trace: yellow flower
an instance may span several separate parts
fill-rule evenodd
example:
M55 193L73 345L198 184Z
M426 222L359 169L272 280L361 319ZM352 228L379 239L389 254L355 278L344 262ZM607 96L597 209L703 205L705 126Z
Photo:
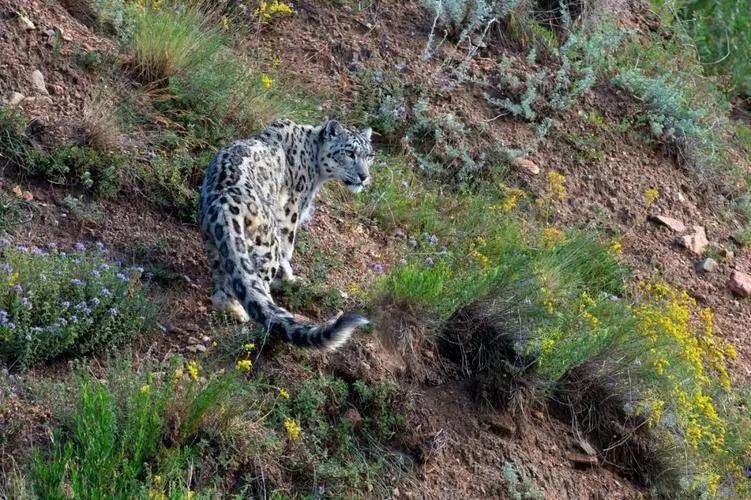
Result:
M248 373L251 371L252 367L252 361L248 359L244 359L237 362L236 367L238 370L243 372Z
M618 240L612 240L608 246L608 248L615 254L621 254L623 249L622 243Z
M228 29L229 25L229 21L227 17L228 16L222 16L221 19L222 26L224 30Z
M139 392L141 394L149 394L150 392L150 385L147 384L140 387Z
M195 496L196 495L195 491L191 490L189 490L187 494L187 500L192 500Z
M284 389L280 387L281 388L277 388L278 392L281 397L285 399L289 399L290 397L289 393Z
M294 441L299 437L301 429L295 420L288 418L284 420L284 426L288 434L290 439Z
M255 344L253 343L247 343L243 345L243 348L248 351L252 351L255 347Z
M660 194L657 189L646 189L644 192L644 196L645 204L648 208L650 206L659 198Z
M160 475L155 475L153 478L153 480L154 484L158 485L161 483L162 479Z
M272 63L272 67L273 69L277 69L280 65L281 64L281 60L280 57L276 56L273 61Z
M191 361L186 365L186 369L190 378L195 381L197 381L199 377L200 373L199 367L195 361Z
M550 171L547 175L548 181L548 185L549 189L552 193L556 195L559 200L562 200L566 198L567 189L564 185L567 180L565 176L555 171Z
M527 197L527 194L524 190L516 188L509 188L502 186L505 191L505 196L504 200L500 206L496 205L490 208L496 209L500 209L502 213L506 214L512 211L518 204L521 200Z
M264 88L268 88L267 89L271 87L273 83L273 81L266 73L262 73L261 78L261 82Z
M548 227L543 229L542 237L544 246L549 247L561 242L565 239L565 235L563 231L557 228Z

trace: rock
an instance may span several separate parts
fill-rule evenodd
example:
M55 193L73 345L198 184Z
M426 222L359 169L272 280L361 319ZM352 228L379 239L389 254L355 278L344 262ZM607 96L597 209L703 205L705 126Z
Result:
M188 339L188 342L191 344L199 344L201 341L198 339L194 337L190 336Z
M695 264L696 271L702 273L713 272L717 268L718 264L714 259L710 258L706 258Z
M696 255L701 255L702 253L709 243L704 227L700 226L693 226L694 233L678 238L677 243L684 247Z
M25 97L23 101L23 102L31 104L45 104L49 105L53 103L52 98L47 95L42 95L44 96L30 97Z
M49 93L46 87L44 77L40 70L35 70L31 75L31 79L36 89L44 95L48 95Z
M211 338L208 336L203 336L202 338L202 342L205 343L207 343L211 341Z
M513 436L516 431L516 426L513 421L508 418L503 418L499 416L495 416L491 417L487 417L484 421L488 426L491 431L496 434L502 436Z
M577 444L580 449L585 452L588 456L592 456L596 457L597 456L597 452L594 448L587 440L583 439L579 439L576 444Z
M541 169L535 163L528 159L524 158L517 158L514 163L515 167L528 173L532 175L539 175Z
M599 462L596 456L591 456L586 454L571 452L567 454L567 458L572 462L578 467L589 467L598 466Z
M13 91L15 92L10 92L10 93L6 99L6 105L10 107L13 107L17 105L23 101L25 97L23 94Z
M733 271L728 282L728 286L732 293L742 298L747 298L751 296L751 275L738 271Z
M666 216L651 216L649 219L668 228L677 233L681 233L685 231L686 227L684 223L674 218Z
M200 344L195 344L197 345L193 345L186 347L189 352L195 353L202 352L200 353L206 352L207 348L204 345Z
M26 31L31 31L36 29L36 27L32 21L28 18L26 16L20 15L19 19L22 25Z

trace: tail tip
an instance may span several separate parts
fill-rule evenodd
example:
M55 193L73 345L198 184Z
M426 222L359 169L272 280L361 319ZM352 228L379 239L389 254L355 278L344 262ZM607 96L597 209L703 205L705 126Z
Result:
M369 320L362 316L353 313L349 313L341 316L336 320L332 326L331 335L326 343L325 348L331 351L336 349L346 343L355 329L362 326L369 324Z

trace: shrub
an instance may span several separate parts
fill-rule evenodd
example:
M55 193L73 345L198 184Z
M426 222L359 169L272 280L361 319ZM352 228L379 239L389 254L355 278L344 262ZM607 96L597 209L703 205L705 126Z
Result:
M183 152L174 154L171 158L160 156L155 157L148 164L143 167L141 176L147 190L149 197L156 206L166 213L173 215L182 221L195 222L198 205L198 191L204 170L209 161L209 152L197 157Z
M468 127L453 113L443 114L437 114L429 112L429 101L422 97L414 106L414 120L412 125L407 131L403 140L404 145L419 167L427 174L446 180L452 179L466 182L470 176L483 169L486 165L486 155L474 146L473 142L476 138L476 134Z
M64 185L81 188L94 194L110 196L116 194L120 187L120 169L125 160L121 155L101 152L89 147L70 146L56 149L50 153L42 149L28 148L25 152L25 168L29 175L43 178L53 184Z
M142 373L121 369L112 373L106 385L88 375L83 375L80 384L80 405L75 411L65 433L57 429L48 457L36 448L31 469L31 478L35 494L42 498L61 498L71 495L78 498L122 497L131 498L188 498L192 496L189 467L197 452L193 446L198 436L215 434L226 428L229 417L235 413L235 406L230 403L235 392L235 378L231 375L215 375L202 382L183 371L181 359L171 357L158 373Z
M406 91L397 74L392 72L373 70L355 72L355 79L357 86L357 90L353 97L354 103L352 109L348 111L348 121L355 122L362 127L368 126L377 132L383 135L389 140L394 140L402 136L408 125L408 107Z
M675 2L666 2L662 0L652 2L661 7L665 18L669 21L675 20L674 30L685 30L691 37L701 59L708 71L728 76L733 92L751 96L751 64L746 56L751 50L751 12L745 2L734 0L725 0L714 2L708 2L700 0L682 0Z
M123 269L107 261L103 252L86 253L81 245L75 252L58 251L54 246L44 250L35 247L30 250L23 246L14 247L6 244L2 250L3 264L0 273L0 353L8 362L25 369L36 363L61 356L86 354L128 342L146 326L151 308L139 284L140 271L136 269Z

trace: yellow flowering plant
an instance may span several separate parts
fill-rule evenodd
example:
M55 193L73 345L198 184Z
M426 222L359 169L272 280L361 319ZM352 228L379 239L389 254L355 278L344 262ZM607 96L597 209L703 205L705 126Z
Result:
M258 6L254 11L254 16L262 23L266 23L275 18L291 15L293 11L290 5L276 0L267 1L263 0L259 2Z

